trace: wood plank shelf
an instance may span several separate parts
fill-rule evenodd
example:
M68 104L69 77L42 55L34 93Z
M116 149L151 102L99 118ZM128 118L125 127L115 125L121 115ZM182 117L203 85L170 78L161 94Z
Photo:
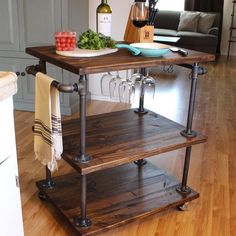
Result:
M175 178L169 175L164 171L150 163L148 163L140 168L134 164L130 163L118 167L92 173L88 175L87 186L88 190L87 197L87 213L92 222L91 227L76 227L73 220L80 215L80 208L78 203L80 202L80 176L78 172L54 178L55 185L55 189L45 189L43 186L44 180L36 183L41 193L46 194L46 199L50 201L72 226L78 235L96 235L110 229L164 210L178 206L190 201L199 197L198 193L192 190L189 194L181 194L175 190L181 184Z
M150 111L145 115L134 113L133 109L126 110L87 117L87 128L86 137L87 141L86 154L92 157L92 160L87 163L80 163L74 161L75 156L79 154L80 147L79 136L80 138L79 127L79 120L73 120L65 121L62 126L63 134L63 140L64 148L63 159L69 163L74 168L82 174L87 174L96 171L117 166L137 160L185 147L205 142L207 137L199 133L196 138L185 138L179 133L186 128L181 125L162 116Z

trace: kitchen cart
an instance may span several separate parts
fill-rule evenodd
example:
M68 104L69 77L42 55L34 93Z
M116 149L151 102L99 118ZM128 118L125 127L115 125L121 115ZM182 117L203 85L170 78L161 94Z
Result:
M39 190L39 196L46 199L64 216L79 235L96 235L107 230L163 210L175 207L182 207L185 203L197 198L199 194L187 186L187 180L192 146L206 141L206 136L192 130L192 125L197 82L198 76L207 72L197 63L215 60L214 55L188 50L189 54L185 57L170 52L161 57L157 58L134 56L127 50L121 49L117 52L102 56L90 58L73 58L57 55L53 46L25 48L27 53L39 59L39 64L27 68L28 73L34 74L38 71L46 73L46 62L53 64L78 75L78 83L69 85L53 83L60 91L67 92L78 91L80 101L80 118L63 122L63 140L64 148L63 159L75 169L74 173L52 178L50 171L46 167L46 178L36 183ZM146 68L175 64L188 68L192 71L190 81L191 82L189 104L186 127L144 108L144 92L142 88L138 108L86 117L87 75L95 73L141 68L143 74ZM146 158L180 148L186 148L182 181L178 181L173 177L145 160Z

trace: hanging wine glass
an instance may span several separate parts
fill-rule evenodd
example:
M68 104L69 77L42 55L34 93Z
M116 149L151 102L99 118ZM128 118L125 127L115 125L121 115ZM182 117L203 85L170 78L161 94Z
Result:
M156 87L156 82L154 78L153 77L149 75L149 71L150 70L146 69L146 73L145 77L144 77L142 82L145 86L145 90L147 93L149 89L151 94L152 94L152 98L154 99L155 93L156 92L155 89L156 91L155 85Z
M133 101L136 93L137 92L139 91L140 93L140 89L139 89L141 85L142 81L142 77L143 77L141 73L140 74L140 69L138 69L135 71L134 72L129 79L132 83L134 93L132 99L131 97L131 102Z
M100 84L102 96L103 95L105 94L105 88L108 87L109 84L111 79L113 78L113 76L110 72L106 72L108 73L103 74L100 80Z
M133 99L134 99L135 91L135 85L131 80L129 77L128 73L128 69L126 72L126 79L121 81L121 84L120 82L118 90L119 94L119 98L120 102L125 102L132 103Z
M118 87L119 83L123 81L124 79L119 75L119 71L117 71L116 74L116 76L115 76L110 80L109 85L110 98L112 99L115 98L115 93Z
M145 0L135 0L135 1L132 6L131 16L131 20L134 26L140 28L144 27L147 24L148 20L148 8L145 3L147 1Z
M137 69L137 71L132 74L130 78L130 80L134 83L132 84L140 83L141 82L142 74L141 74L139 69Z

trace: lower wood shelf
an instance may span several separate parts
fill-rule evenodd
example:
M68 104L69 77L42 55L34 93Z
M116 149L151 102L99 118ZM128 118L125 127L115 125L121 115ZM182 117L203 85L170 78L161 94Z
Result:
M43 189L43 180L36 183L41 193L45 195L46 197L67 220L79 235L96 235L112 228L117 227L137 219L181 205L199 197L198 193L192 190L189 194L181 194L175 190L180 184L176 179L154 165L150 163L140 167L132 163L124 165L118 167L92 173L87 176L87 214L92 223L90 227L79 228L74 225L74 219L80 215L80 174L74 173L54 178L55 185L55 189Z

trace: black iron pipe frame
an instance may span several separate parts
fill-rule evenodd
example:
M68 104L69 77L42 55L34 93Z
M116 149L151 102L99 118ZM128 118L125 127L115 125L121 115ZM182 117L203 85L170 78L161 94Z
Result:
M45 74L47 73L46 66L46 61L40 60L39 61L38 67L39 71L40 71Z
M143 82L144 77L146 74L146 68L141 68L141 72L140 70L141 75L141 79L140 83L141 83L140 91L139 104L139 108L135 109L134 112L138 114L147 114L148 112L148 110L144 108L144 100L145 90L145 86ZM147 165L147 161L143 159L139 159L141 160L134 161L134 165L135 163L139 168L145 165L146 163Z
M60 83L56 81L52 81L52 86L56 87L60 92L70 93L76 91L82 90L83 89L83 85L80 84L79 86L76 84L70 85L60 84ZM46 66L46 62L40 59L39 64L26 67L25 71L29 74L31 74L35 76L37 72L41 72L45 74L47 73ZM51 172L46 165L45 170L45 180L42 185L43 188L51 189L55 187L55 183L53 181L51 173Z
M45 189L53 189L55 188L55 184L52 178L51 172L47 166L45 166L45 179L42 181L40 181L40 188Z
M192 68L192 74L191 83L190 94L188 111L187 124L185 130L181 131L181 135L188 138L191 137L196 137L197 135L197 133L196 132L192 130L192 125L194 109L196 93L197 84L198 74L199 66L198 68L198 63L194 63L193 67Z
M207 73L207 71L205 68L201 67L198 66L198 63L194 63L192 67L191 85L190 94L189 104L187 122L186 129L182 131L181 130L181 135L188 138L191 137L196 137L197 133L196 132L192 130L192 126L194 109L196 94L197 83L198 75L201 75ZM189 169L191 153L191 146L187 146L189 147L186 147L185 158L182 181L181 185L176 189L179 193L186 194L190 193L191 189L187 186L187 182ZM187 65L181 65L188 68L191 68Z
M192 130L192 125L194 109L195 100L196 94L197 80L198 76L198 72L199 68L197 63L194 63L192 67L191 85L190 92L189 105L188 109L188 113L186 129L182 131L181 130L181 135L188 138L191 137L196 137L197 135L197 133L196 132ZM185 158L184 167L183 171L182 182L180 186L176 188L177 192L181 193L182 194L187 194L191 192L190 188L187 187L187 183L189 167L190 163L191 150L191 146L187 147L186 146Z
M83 163L88 162L91 158L86 155L86 106L87 84L87 75L81 75L79 79L79 83L72 85L64 85L57 82L51 85L56 87L60 91L65 92L69 92L78 91L80 98L80 155L73 160L78 161ZM91 225L91 221L87 217L87 184L86 175L81 175L81 201L80 205L81 211L80 217L76 218L74 222L76 226L81 227L87 227ZM40 60L38 65L34 66L27 67L26 70L27 73L35 75L39 71L46 74L46 61ZM46 165L46 178L43 184L42 188L54 188L55 184L52 179L51 172Z
M49 189L53 189L55 186L55 184L52 178L51 172L47 166L44 168L46 168L45 170L46 174L46 178L44 182L43 183L43 187Z
M75 82L75 84L62 84L57 81L54 80L51 85L56 88L58 89L58 91L65 93L71 93L75 91L77 91L78 92L81 87L82 86L78 86ZM46 69L44 69L45 67L41 61L39 64L40 65L33 65L26 67L25 71L29 74L33 75L35 76L37 72L41 72L46 74Z
M141 159L133 162L135 163L133 164L136 164L139 168L147 164L147 161L145 159Z
M91 159L91 157L87 155L86 154L86 104L87 86L87 76L85 75L81 75L79 79L79 85L81 85L81 89L79 90L80 102L80 154L74 158L74 161L77 162L85 163L90 161Z
M200 66L198 66L198 75L202 75L207 73L207 71L208 73L207 68ZM187 68L193 70L194 65L188 64L176 64L179 66Z
M87 182L86 175L81 175L81 191L80 208L80 216L74 219L74 224L78 227L89 227L92 223L90 219L88 218L87 217Z
M175 189L180 193L185 194L187 194L191 192L191 189L187 186L187 182L189 169L190 164L191 150L191 148L193 147L189 146L187 148L186 146L185 159L183 173L181 185Z
M79 90L80 102L80 152L79 156L75 157L74 160L76 162L85 163L90 161L91 157L87 155L86 154L86 105L87 85L87 76L85 75L81 75L79 79L79 86L80 84L82 89ZM80 216L74 219L74 224L78 227L88 227L92 224L90 219L87 218L87 184L86 175L81 175L81 193L80 212Z
M80 124L80 132L81 130L80 136L80 140L81 148L79 157L75 157L74 161L86 162L90 160L91 159L90 157L85 155L86 139L86 104L87 84L87 80L86 75L82 76L81 74L78 84L68 85L58 83L60 82L54 81L52 82L52 86L56 87L59 91L67 93L70 93L75 91L79 92L80 98L80 117L81 115ZM39 61L39 64L37 65L28 66L25 71L29 74L36 75L36 73L40 71L41 72L46 74L46 65L44 61Z
M147 111L144 107L144 98L145 90L145 86L143 82L143 79L146 73L146 69L145 68L141 68L141 72L140 70L141 76L141 84L140 91L139 104L139 108L135 109L134 112L138 114L144 114L148 113L148 109Z

